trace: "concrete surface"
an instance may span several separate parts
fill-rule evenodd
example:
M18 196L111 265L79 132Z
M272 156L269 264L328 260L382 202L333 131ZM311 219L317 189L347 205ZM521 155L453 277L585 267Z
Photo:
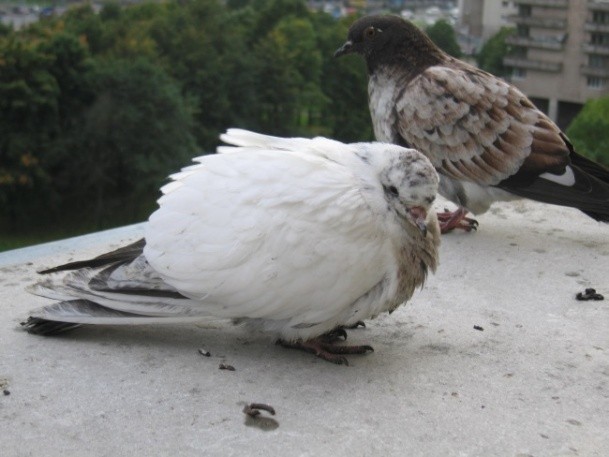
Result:
M0 455L5 456L329 456L609 456L609 227L593 222L577 211L525 202L498 205L479 219L481 229L475 234L453 233L443 238L440 269L408 305L348 333L350 342L370 342L376 351L366 356L350 356L351 367L335 366L304 353L276 347L269 339L223 323L125 328L113 327L80 329L62 337L48 338L27 335L18 328L28 311L49 301L27 294L23 288L35 280L38 268L100 253L141 236L141 225L0 255L0 388L11 393L0 397ZM242 411L245 402L266 402L276 409L275 419L247 420ZM574 294L592 286L608 298L604 301L577 301ZM219 363L234 365L235 371L219 370ZM202 357L199 347L211 351L211 357Z

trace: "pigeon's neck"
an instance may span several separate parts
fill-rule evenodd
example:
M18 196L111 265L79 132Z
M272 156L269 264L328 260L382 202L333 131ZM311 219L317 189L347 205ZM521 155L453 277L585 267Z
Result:
M403 72L411 74L415 76L431 66L442 64L449 57L440 49L423 33L411 31L403 35L399 35L394 39L388 42L382 49L374 51L366 57L369 75L371 75L383 68L396 68Z
M408 53L404 53L386 57L382 59L369 59L367 63L369 76L373 76L382 73L392 73L398 75L402 81L408 81L417 76L428 68L432 66L440 64L443 60L434 56L418 56Z
M423 70L414 67L410 67L401 62L387 62L389 63L380 64L372 68L369 68L369 80L376 81L392 80L399 81L400 85L406 84L421 73Z
M405 243L399 248L398 257L398 295L405 297L404 300L410 298L414 292L415 288L423 285L429 271L435 272L438 262L438 249L440 242L440 230L435 220L428 225L428 232L425 238L416 242Z

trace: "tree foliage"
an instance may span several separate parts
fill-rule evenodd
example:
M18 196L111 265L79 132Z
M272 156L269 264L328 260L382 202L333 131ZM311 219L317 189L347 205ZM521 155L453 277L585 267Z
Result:
M19 31L4 27L0 30L0 233L71 223L90 230L139 220L153 207L164 178L196 155L215 150L221 130L234 126L287 135L325 135L348 141L372 139L367 103L365 71L360 58L332 59L333 52L344 39L350 19L337 21L327 14L310 12L303 0L174 0L125 6L107 2L98 14L89 5L77 6L58 17L48 18Z
M609 166L609 95L596 99L589 100L571 123L566 133L577 151L604 165Z
M456 34L454 29L445 19L440 19L430 26L426 28L425 32L437 46L450 55L459 58L462 56L462 52L456 38Z
M98 226L111 217L108 210L128 206L137 213L138 202L155 195L158 185L165 177L167 170L173 170L186 163L196 149L196 143L192 131L192 116L176 82L167 75L165 71L144 58L133 60L118 59L104 62L93 69L89 75L90 86L96 95L94 101L82 111L78 129L71 134L61 151L70 151L56 171L56 176L61 177L65 187L61 192L75 205L89 208L89 216Z
M507 56L510 50L510 46L506 42L506 38L510 35L514 33L514 29L510 27L502 27L499 32L498 32L487 40L476 57L478 65L481 69L498 76L507 76L508 70L503 64L504 57Z

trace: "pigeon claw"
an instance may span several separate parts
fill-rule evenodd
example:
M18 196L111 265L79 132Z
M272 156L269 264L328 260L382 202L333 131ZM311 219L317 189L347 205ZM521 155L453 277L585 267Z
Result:
M347 341L347 333L344 327L338 327L325 334L320 337L325 343L333 343L337 341Z
M349 325L339 326L329 332L325 334L320 337L324 343L333 343L337 341L346 341L348 335L345 329L356 329L360 327L366 328L366 324L362 321L357 321L355 324Z
M340 365L349 365L348 361L344 355L349 354L364 354L368 352L372 352L375 350L369 345L340 345L324 342L323 336L305 341L288 342L280 339L276 343L286 348L298 349L311 353L324 360Z
M343 328L348 329L356 329L360 327L365 328L366 328L366 326L365 322L360 320L355 323L351 325L345 326L343 326Z
M437 213L439 223L442 235L456 229L460 229L467 232L476 231L479 225L478 221L472 218L466 217L467 211L464 207L459 207L458 209L452 212L447 209L443 212Z

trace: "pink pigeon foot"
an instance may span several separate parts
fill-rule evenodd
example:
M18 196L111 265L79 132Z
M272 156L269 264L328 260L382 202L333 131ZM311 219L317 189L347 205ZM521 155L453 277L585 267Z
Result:
M475 219L466 217L467 211L464 207L458 207L458 209L452 212L445 209L445 211L437 213L438 220L440 225L441 233L444 234L456 229L461 229L468 232L477 230L479 224Z
M324 360L341 365L349 365L348 360L341 355L348 354L362 354L375 351L370 345L341 345L324 342L323 335L322 337L304 341L288 342L280 339L276 342L283 347L302 350L311 353Z

